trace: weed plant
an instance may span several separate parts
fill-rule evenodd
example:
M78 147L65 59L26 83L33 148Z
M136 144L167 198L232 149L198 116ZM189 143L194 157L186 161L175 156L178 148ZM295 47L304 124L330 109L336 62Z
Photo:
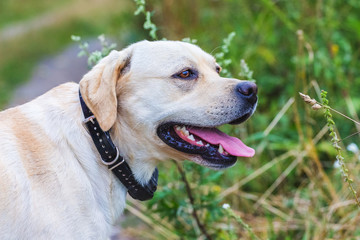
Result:
M132 223L124 227L122 234L128 234L137 239L295 239L360 239L360 229L358 225L360 215L353 193L344 182L339 163L336 159L337 152L327 135L328 123L320 112L313 111L296 95L300 92L321 99L321 88L330 92L331 106L359 122L360 99L358 95L360 87L360 42L360 4L359 0L329 1L316 0L312 1L231 0L219 1L197 0L167 1L153 0L149 1L136 1L144 6L136 17L113 17L111 21L137 30L128 41L140 40L152 29L156 34L148 39L183 39L191 36L203 48L214 55L224 52L224 59L232 61L225 67L233 77L252 79L251 70L245 71L240 59L245 59L247 64L254 70L259 91L259 102L257 111L250 121L237 127L223 126L221 130L241 138L246 144L256 148L256 156L251 159L240 159L235 167L222 171L213 171L188 162L182 164L164 163L158 168L167 170L160 171L159 188L153 200L145 203L129 200L127 222L132 221L131 216L136 216ZM11 49L11 54L0 54L0 97L5 99L13 83L1 82L5 75L17 82L30 72L31 67L27 67L25 73L17 65L18 59L31 59L26 63L32 63L39 59L40 45L50 44L52 50L59 40L64 42L64 32L69 33L95 35L102 33L124 35L124 31L107 31L106 23L98 26L100 11L96 11L95 21L77 19L76 24L69 23L58 30L50 31L51 39L46 38L50 32L38 34L37 38L27 37L27 42L20 41L0 45L0 49ZM337 123L334 128L346 165L352 177L354 191L359 192L359 136L352 134L360 131L360 126L335 115L332 120ZM232 32L236 34L227 43L228 53L222 50L223 41ZM134 4L127 12L137 11L140 5ZM28 52L24 58L17 57L20 50ZM222 207L224 203L231 206L231 214ZM237 76L241 72L247 76ZM102 15L110 16L109 11ZM143 30L145 21L147 29Z
M332 102L356 119L358 98L349 98L356 95L360 82L357 58L360 53L357 49L358 43L353 34L360 37L360 33L355 26L360 23L357 16L360 10L360 4L355 1L346 1L348 8L338 1L275 2L268 0L263 0L257 3L246 1L226 1L226 5L216 1L183 1L173 8L168 4L157 1L151 2L148 7L156 10L153 19L162 23L157 34L180 40L185 36L193 36L202 47L210 46L209 51L213 53L227 70L226 75L252 80L252 71L239 59L243 58L252 66L256 66L257 83L259 87L259 107L253 118L247 124L237 127L224 126L222 130L245 139L248 144L256 147L256 156L252 159L241 159L236 167L223 171L214 171L186 162L179 167L169 163L159 168L168 169L167 173L161 173L158 194L142 208L139 203L131 201L129 205L143 210L143 218L152 219L147 225L155 231L148 239L358 239L360 234L356 223L359 219L359 210L353 195L356 191L359 168L358 164L359 150L345 151L341 154L348 160L347 165L354 173L354 188L351 192L342 180L341 167L336 160L339 150L332 147L333 143L325 137L329 121L304 106L297 96L297 92L314 93L321 97L320 86L342 96L333 96ZM340 134L346 136L358 131L357 126L341 121L335 129L339 140ZM359 138L354 137L336 143L343 148ZM221 42L220 36L226 36L229 32L235 32L225 38L223 46L214 46L214 42ZM169 236L163 231L158 231L153 226L160 226L175 235ZM225 211L221 206L225 203L232 208ZM204 21L209 28L203 28ZM242 72L237 77L235 72Z

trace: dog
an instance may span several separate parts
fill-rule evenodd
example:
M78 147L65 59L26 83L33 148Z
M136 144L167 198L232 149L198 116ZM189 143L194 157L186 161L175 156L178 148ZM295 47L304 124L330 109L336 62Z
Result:
M124 209L126 196L128 190L101 159L99 152L83 123L96 119L101 129L109 134L120 155L129 166L135 179L140 185L145 186L153 176L157 163L171 159L180 161L187 159L201 165L215 169L222 169L234 165L238 157L252 157L255 151L244 144L237 138L228 136L215 128L224 124L239 124L245 121L254 113L258 101L257 94L257 86L252 82L220 77L221 68L212 56L193 44L175 41L142 41L131 45L120 51L113 51L96 65L78 83L66 83L54 88L28 103L0 112L0 239L106 239L110 236L112 227ZM93 118L86 120L79 100L79 91L84 103L93 114Z

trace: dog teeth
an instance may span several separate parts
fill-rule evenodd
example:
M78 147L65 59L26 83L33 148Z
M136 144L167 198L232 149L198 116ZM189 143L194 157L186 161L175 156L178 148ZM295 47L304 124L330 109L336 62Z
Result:
M187 127L183 126L180 131L186 136L189 136L189 131L185 128Z
M204 145L202 141L201 140L197 142L196 143L202 146Z
M209 147L211 145L208 143L204 146Z
M195 139L193 135L192 134L188 136L187 137L187 138L193 141L195 141Z
M185 126L179 127L181 126L175 125L175 129L180 132L185 136L189 136L190 134L188 130L187 130Z
M221 144L219 144L219 147L218 152L221 154L225 153L224 152L224 150Z

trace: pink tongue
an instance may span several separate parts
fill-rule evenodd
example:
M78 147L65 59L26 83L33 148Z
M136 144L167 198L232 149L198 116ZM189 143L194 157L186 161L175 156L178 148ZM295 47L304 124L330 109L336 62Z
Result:
M189 132L194 134L206 141L214 145L216 145L221 144L223 147L230 155L244 157L253 157L255 153L255 150L247 146L239 139L235 137L229 136L226 134L215 128L188 128Z

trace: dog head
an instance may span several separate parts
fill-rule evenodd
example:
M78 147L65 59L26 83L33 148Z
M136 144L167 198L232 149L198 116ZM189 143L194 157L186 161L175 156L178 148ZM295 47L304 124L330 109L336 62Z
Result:
M145 155L151 159L162 160L171 158L178 160L188 159L205 166L217 169L228 167L235 163L237 156L250 157L254 155L254 150L248 147L235 137L231 137L219 131L216 127L225 124L239 124L245 121L254 113L257 103L257 86L251 82L219 77L219 73L221 69L212 56L206 53L195 45L183 42L167 41L159 41L153 42L143 41L132 45L121 51L113 51L99 62L80 82L80 90L86 103L93 113L104 131L111 129L115 140L122 144L121 151L131 160Z

